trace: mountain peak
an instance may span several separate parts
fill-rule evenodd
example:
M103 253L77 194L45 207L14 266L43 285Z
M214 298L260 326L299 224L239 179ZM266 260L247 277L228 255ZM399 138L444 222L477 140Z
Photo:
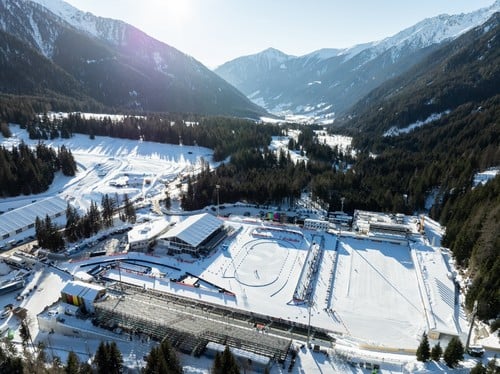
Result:
M475 27L485 22L496 12L500 11L500 0L498 0L488 7L480 9L470 13L464 13L452 15L444 14L425 19L410 27L392 36L375 43L377 49L384 50L394 46L400 48L407 46L422 48L447 40L455 38Z
M14 71L19 77L14 74L5 74L0 77L0 92L31 95L35 94L56 93L72 99L85 100L103 106L149 111L163 111L227 115L257 118L267 112L253 103L241 93L193 58L172 47L149 36L140 30L122 21L99 17L83 12L60 0L0 0L0 32L7 35L0 39L0 52L4 52L0 59L0 71ZM45 73L43 79L36 75L40 70Z
M76 29L89 35L105 40L114 45L122 45L124 38L125 22L117 20L104 18L96 16L89 12L84 12L69 4L62 0L30 0L31 2L36 3L44 7L54 14L62 19Z
M284 54L283 52L273 47L268 47L268 48L264 50L261 52L259 53L264 54L264 53L267 54Z

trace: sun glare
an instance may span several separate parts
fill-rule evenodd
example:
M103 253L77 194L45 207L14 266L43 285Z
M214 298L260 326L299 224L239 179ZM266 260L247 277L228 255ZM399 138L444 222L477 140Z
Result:
M153 3L153 11L158 12L162 12L164 16L172 22L178 23L180 24L188 20L190 15L190 0L155 0Z

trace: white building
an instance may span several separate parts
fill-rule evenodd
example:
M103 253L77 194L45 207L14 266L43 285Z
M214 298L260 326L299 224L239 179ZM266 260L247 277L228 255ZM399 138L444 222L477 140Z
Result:
M147 222L136 226L131 230L128 233L129 250L136 251L144 251L153 246L157 238L168 230L169 226L169 222L164 218L156 220Z
M310 219L309 218L304 220L304 228L307 229L321 231L327 231L329 227L329 222L327 221L322 220Z
M36 218L44 219L48 216L54 221L61 217L64 221L59 224L65 224L65 215L67 205L66 201L56 196L44 199L7 212L0 215L0 246L4 246L12 241L14 237L19 238L23 232L32 229L34 230Z
M87 283L79 281L72 281L67 283L61 291L61 300L66 303L69 304L84 308L88 313L94 313L94 302L105 295L106 291L104 287L94 284Z
M178 223L164 235L158 239L158 246L166 249L174 253L188 253L193 255L198 254L200 250L212 247L222 240L225 235L223 228L224 222L218 218L208 213L201 214L190 216L183 221Z

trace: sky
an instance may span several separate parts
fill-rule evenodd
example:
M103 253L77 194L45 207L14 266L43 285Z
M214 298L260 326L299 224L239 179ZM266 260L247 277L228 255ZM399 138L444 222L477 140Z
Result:
M343 48L388 37L424 19L445 13L450 14L466 13L493 4L494 0L428 0L412 1L390 0L352 0L348 1L330 0L316 0L307 2L302 0L120 0L65 0L76 7L99 16L120 19L137 27L151 36L192 56L210 68L214 68L237 57L253 54L272 47L291 55L300 56L322 48Z

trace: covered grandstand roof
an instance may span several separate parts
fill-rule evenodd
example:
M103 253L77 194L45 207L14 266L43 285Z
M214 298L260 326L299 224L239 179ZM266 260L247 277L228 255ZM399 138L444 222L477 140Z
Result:
M223 225L223 221L216 217L208 213L201 214L195 215L189 217L175 226L162 237L163 239L167 239L175 237L194 247L196 247Z
M13 210L0 215L0 238L6 234L10 234L26 227L35 222L37 216L44 219L46 215L52 217L58 213L65 212L67 205L66 201L56 196L44 199Z
M61 292L73 296L78 296L84 299L92 301L95 300L99 293L106 289L101 286L94 284L87 283L79 281L72 281L67 283Z

